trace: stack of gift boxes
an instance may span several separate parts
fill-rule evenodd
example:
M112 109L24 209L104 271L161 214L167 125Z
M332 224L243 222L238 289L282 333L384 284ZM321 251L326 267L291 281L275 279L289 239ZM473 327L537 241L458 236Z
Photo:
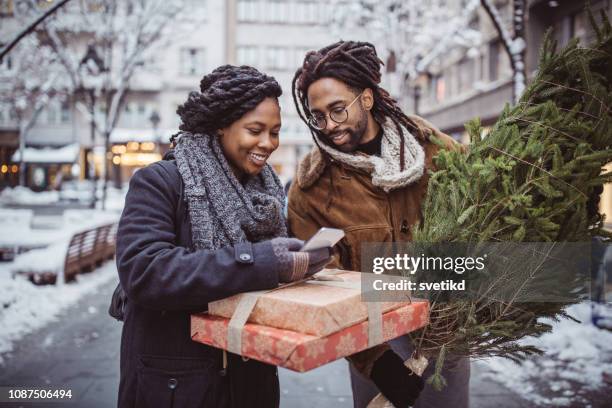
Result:
M335 270L324 270L312 279L262 292L235 295L209 304L208 312L191 315L191 334L192 340L236 353L248 358L300 372L304 372L341 358L345 357L421 328L428 323L429 306L427 301L411 299L391 302L363 302L361 298L360 273Z

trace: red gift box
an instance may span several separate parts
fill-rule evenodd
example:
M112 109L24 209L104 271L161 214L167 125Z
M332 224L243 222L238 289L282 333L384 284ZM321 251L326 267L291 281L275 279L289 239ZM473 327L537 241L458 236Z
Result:
M251 323L246 323L242 331L242 356L300 372L304 372L369 348L368 343L368 321L366 320L326 336L318 336ZM382 316L383 341L387 341L423 327L428 323L429 305L427 301L418 300L396 309L386 312ZM191 315L191 336L194 341L227 350L228 325L229 319L204 313Z

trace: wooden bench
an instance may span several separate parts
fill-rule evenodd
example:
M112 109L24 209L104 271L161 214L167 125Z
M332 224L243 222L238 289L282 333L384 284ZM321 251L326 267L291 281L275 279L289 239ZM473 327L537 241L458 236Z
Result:
M103 225L92 229L77 233L71 238L66 255L64 267L64 276L65 282L75 281L77 274L82 273L90 272L108 260L113 259L115 252L115 246L117 227L117 223Z

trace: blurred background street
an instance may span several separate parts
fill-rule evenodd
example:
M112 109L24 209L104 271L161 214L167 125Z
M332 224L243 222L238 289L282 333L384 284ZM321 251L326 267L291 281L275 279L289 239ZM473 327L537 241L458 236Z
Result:
M290 81L308 51L344 39L374 42L384 64L383 85L408 113L422 116L461 143L470 143L463 124L477 116L488 131L506 104L513 102L537 70L540 47L547 29L561 47L576 38L587 43L596 36L589 24L584 1L550 0L375 0L81 0L63 1L1 0L0 5L0 265L0 385L54 385L73 388L79 407L114 407L118 385L121 324L108 317L107 308L118 277L113 258L116 228L131 175L139 169L162 158L180 124L176 109L198 85L201 77L223 63L251 65L277 78L283 88L281 144L269 160L284 183L292 180L299 160L312 148L311 135L294 108ZM568 312L582 322L553 322L553 332L528 341L546 350L544 355L519 364L499 359L489 359L472 363L471 400L472 407L529 407L534 406L609 407L612 384L612 271L601 268L593 276L593 301L573 306ZM347 364L343 359L302 375L281 369L281 407L351 407L352 401ZM612 230L612 185L606 185L599 207ZM590 0L592 11L612 13L612 0ZM51 10L52 15L30 30L30 24Z

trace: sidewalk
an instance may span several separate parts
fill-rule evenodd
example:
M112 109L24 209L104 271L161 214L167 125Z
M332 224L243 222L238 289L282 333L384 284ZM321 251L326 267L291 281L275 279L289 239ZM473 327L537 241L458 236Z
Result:
M71 388L75 402L68 404L53 404L53 407L83 407L92 408L115 407L118 387L121 325L107 315L108 303L117 281L110 281L97 291L63 313L61 319L24 338L16 344L14 352L5 357L6 365L0 368L0 385L37 386L55 386L66 389ZM344 359L304 374L281 369L279 373L281 385L281 407L300 408L352 407L352 402L347 364ZM483 378L483 369L476 362L472 367L471 396L471 408L506 408L531 407L529 403L494 381ZM0 404L7 407L43 407L40 403L24 404Z

